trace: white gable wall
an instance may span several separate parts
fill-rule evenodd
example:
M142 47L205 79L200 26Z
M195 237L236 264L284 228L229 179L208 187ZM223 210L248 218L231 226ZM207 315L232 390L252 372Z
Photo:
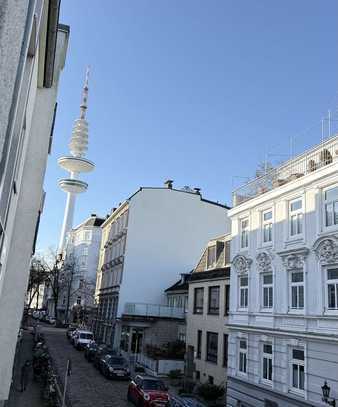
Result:
M129 208L129 217L122 283L120 289L118 315L122 314L125 302L134 302L157 304L166 304L164 289L174 283L180 273L190 271L196 264L204 247L210 239L229 232L230 226L225 208L201 200L200 195L167 189L143 189L131 198Z

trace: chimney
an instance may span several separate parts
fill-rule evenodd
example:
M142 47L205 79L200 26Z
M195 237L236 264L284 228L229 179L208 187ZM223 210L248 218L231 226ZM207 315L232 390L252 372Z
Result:
M169 179L165 181L164 184L168 189L172 189L173 185L173 183L174 181Z
M92 212L91 217L96 217L97 216L94 212L93 214Z
M202 188L195 187L194 190L196 194L201 195L201 191L200 193L201 189Z

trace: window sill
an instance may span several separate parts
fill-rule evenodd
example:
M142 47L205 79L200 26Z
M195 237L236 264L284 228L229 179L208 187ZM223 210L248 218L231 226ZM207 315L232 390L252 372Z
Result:
M287 314L296 315L303 315L305 314L304 309L294 309L290 308L289 310L288 308Z
M273 248L273 241L268 241L270 242L262 242L261 244L261 248L267 249L268 248Z
M268 308L262 307L260 310L261 313L265 313L269 314L273 313L273 308Z
M237 376L245 378L248 378L248 373L240 372L242 371L237 371L236 374Z
M288 392L291 394L304 398L305 396L305 392L304 390L300 390L296 388L290 388Z
M272 381L265 379L261 379L260 383L265 386L271 388L273 383Z
M217 361L213 361L211 360L205 359L205 361L214 365L217 365Z
M298 235L294 237L288 237L288 238L284 243L285 247L291 246L292 245L301 244L305 244L305 240L304 235Z

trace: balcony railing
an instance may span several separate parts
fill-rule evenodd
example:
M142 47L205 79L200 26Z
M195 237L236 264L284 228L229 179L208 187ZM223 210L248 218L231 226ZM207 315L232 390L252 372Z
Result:
M149 304L139 303L126 303L124 309L124 315L134 316L153 317L174 318L185 319L185 313L184 308L166 306L166 305Z
M291 181L298 179L302 177L334 162L338 162L338 134L306 152L288 161L276 168L274 168L262 176L258 177L233 191L233 206L236 206L253 198L286 184Z

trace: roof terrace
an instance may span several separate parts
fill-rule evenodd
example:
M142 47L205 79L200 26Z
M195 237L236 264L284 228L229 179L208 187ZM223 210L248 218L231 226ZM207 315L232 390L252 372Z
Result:
M265 193L316 171L334 162L338 162L338 134L337 134L305 152L289 160L277 167L270 170L263 175L252 180L233 191L232 198L234 207Z

